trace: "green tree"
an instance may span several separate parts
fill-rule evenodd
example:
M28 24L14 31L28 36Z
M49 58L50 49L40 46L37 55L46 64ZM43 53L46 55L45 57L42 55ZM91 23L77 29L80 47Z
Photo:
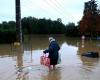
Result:
M72 37L77 36L78 36L78 32L79 34L78 30L78 26L75 26L75 23L68 23L66 26L66 34L65 32L66 36L74 36Z

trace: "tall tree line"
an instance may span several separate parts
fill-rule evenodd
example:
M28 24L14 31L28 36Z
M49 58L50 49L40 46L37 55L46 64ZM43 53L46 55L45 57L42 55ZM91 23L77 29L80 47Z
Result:
M62 23L60 18L56 19L58 20L52 21L51 19L47 19L43 18L44 19L39 19L32 17L24 17L22 20L22 27L24 34L64 34L65 29L65 25Z
M44 18L40 19L33 17L29 16L31 17L25 17L21 19L22 27L22 31L24 35L26 34L30 35L31 34L41 34L39 35L44 34L65 34L67 36L77 36L78 34L78 26L74 26L76 25L73 23L68 23L67 25L63 24L61 19L59 18L56 20L46 19ZM6 38L9 39L8 42L10 41L11 42L15 40L16 38L16 25L15 21L11 21L7 22L5 21L1 23L0 26L0 37L4 37L0 39L4 39L2 41L6 40ZM8 36L10 37L5 37Z

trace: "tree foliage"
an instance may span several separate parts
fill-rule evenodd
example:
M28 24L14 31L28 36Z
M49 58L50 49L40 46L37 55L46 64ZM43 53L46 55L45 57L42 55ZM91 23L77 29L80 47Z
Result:
M44 19L39 19L32 17L24 17L22 20L22 24L23 32L26 34L64 34L65 26L61 21L61 20L59 17L57 20L53 21L51 19L47 19L43 18Z
M95 36L100 35L100 26L99 28L100 24L100 17L99 10L96 8L98 7L96 1L95 0L91 0L91 1L86 2L84 8L84 13L82 19L79 24L80 28L80 33L83 34L84 34L88 36Z
M66 26L66 36L71 36L75 37L79 35L79 34L78 31L79 33L78 29L79 29L77 25L76 27L74 23L68 23Z

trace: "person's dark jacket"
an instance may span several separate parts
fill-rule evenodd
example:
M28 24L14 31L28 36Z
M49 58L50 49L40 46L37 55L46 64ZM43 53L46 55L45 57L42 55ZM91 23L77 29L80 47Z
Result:
M51 60L50 59L51 63L52 64L54 64L52 63L57 64L58 56L59 53L58 52L60 48L56 41L52 41L49 46L49 48L42 52L47 53L49 53L49 56L48 56Z

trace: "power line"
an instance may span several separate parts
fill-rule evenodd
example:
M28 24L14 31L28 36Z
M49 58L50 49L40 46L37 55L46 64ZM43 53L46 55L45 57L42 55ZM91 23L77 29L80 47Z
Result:
M45 2L55 10L56 10L57 13L64 17L66 17L63 13L64 12L60 12L62 11L58 9L58 7L53 4L49 1L50 2L46 1ZM66 18L66 19L67 19L68 18Z
M26 4L21 5L27 7L25 8L30 8L30 9L34 8L33 4L38 7L38 9L43 11L43 13L44 11L46 15L50 14L55 15L51 13L49 13L46 9L45 11L45 7L48 7L44 5L42 6L39 4L34 4L33 1L29 0L28 1L28 3L31 5L26 5L28 4L24 5ZM22 3L24 3L23 1Z
M48 0L45 0L45 1L46 5L44 5L40 6L42 5L37 3L37 4L32 3L34 2L30 0L28 0L29 5L25 4L24 4L21 6L25 5L26 8L30 8L31 9L35 7L33 6L36 5L37 5L39 10L42 10L46 15L50 14L53 14L54 17L54 14L47 11L47 10L44 8L48 6L54 9L54 12L55 10L57 14L55 15L58 16L56 15L60 16L59 15L63 16L66 20L67 22L68 19L65 14L64 10L65 9L61 7L61 4L57 5L59 4L55 1L54 3L54 1L50 0L52 1L46 1ZM24 1L21 3L26 3ZM60 18L61 18L61 17L57 17ZM47 13L48 14L46 14L46 13ZM44 1L44 0L43 0L43 1ZM51 2L53 3L50 2L53 1ZM33 4L34 4L34 5L33 5Z
M57 4L58 3L54 1L56 0L53 0L53 1L51 0L53 4L61 11L61 14L65 15L63 16L67 18L67 15L66 17L64 10L63 12L63 8L62 8Z
M65 13L64 15L65 11L63 6L63 8L60 6L61 4L59 6L55 0L50 0L49 1L50 4L51 2L52 1L52 4L55 6L53 7L57 9L57 11L58 13L60 9L60 14L63 15L66 20L69 20L68 17L66 17ZM74 17L72 16L70 16L70 14L68 15L72 18L70 19L74 19ZM68 13L67 12L67 14L68 14Z
M64 8L63 4L60 3L56 0L51 0L53 3L54 1L54 3L58 8L62 10L62 12L65 12L64 13L69 15L70 17L74 18L71 14L71 12L70 14L67 10L66 12L66 8L64 11ZM62 2L61 0L60 2ZM58 5L57 6L57 4L58 4Z

